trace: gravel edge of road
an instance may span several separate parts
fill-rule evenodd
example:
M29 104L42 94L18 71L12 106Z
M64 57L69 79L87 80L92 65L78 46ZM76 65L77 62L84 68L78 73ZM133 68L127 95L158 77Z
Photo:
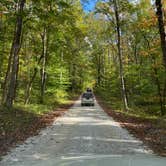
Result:
M166 157L166 138L164 141L164 139L165 136L163 132L161 136L159 139L159 134L161 134L159 131L159 129L155 126L155 122L150 121L146 120L142 121L142 119L130 116L128 117L124 114L120 112L117 112L111 109L111 107L106 105L103 100L103 99L98 96L97 95L96 99L101 107L102 107L104 111L116 121L120 123L121 127L125 128L126 129L133 135L137 138L139 139L156 154L156 155Z
M41 130L45 128L46 128L54 123L57 118L62 116L73 106L75 102L79 97L79 95L75 97L74 96L74 100L73 98L70 103L66 104L63 104L54 110L53 110L50 112L36 118L33 123L29 124L27 128L25 129L22 128L18 130L18 128L16 134L20 136L14 136L16 137L11 140L13 141L7 141L2 142L2 145L0 145L0 162L2 158L2 157L8 154L11 150L12 149L22 144L30 137L38 135ZM23 131L27 130L26 131L26 132Z

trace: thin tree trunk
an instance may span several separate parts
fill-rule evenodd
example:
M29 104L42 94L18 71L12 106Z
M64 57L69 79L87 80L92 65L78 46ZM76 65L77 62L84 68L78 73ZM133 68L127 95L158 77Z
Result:
M137 49L137 44L135 43L134 49L134 53L135 63L138 64L138 60Z
M41 91L40 102L43 103L44 101L45 90L46 82L46 61L48 42L48 36L47 32L48 34L46 27L44 27L44 31L41 37L42 38L43 50L42 52L43 56L42 61L41 76Z
M158 78L158 72L156 68L153 69L155 74L155 79L158 90L159 99L160 105L160 109L161 115L164 115L164 104L162 95L161 90L160 82Z
M98 86L102 85L101 84L101 57L100 53L98 57L98 61L97 70L98 70L97 81Z
M62 84L63 78L63 72L61 68L60 75L60 84ZM61 67L63 64L63 51L62 49L61 56Z
M73 87L72 90L74 93L76 91L77 83L76 82L76 78L75 80L76 76L76 72L77 68L76 70L76 64L74 62L73 67L73 73L72 71L73 76L72 87Z
M26 0L20 0L18 6L18 13L17 17L15 33L14 35L13 42L11 50L11 54L9 58L9 61L10 61L11 59L11 63L9 62L9 66L11 65L11 67L7 67L10 69L6 72L9 72L6 77L9 77L9 88L7 85L7 98L5 100L5 105L9 107L12 107L14 99L15 99L16 91L17 81L19 65L19 53L21 46L21 37L22 33L23 19L23 13L24 7ZM11 68L11 76L9 76L10 71Z
M119 69L121 84L122 97L123 101L125 111L126 110L128 110L128 103L126 90L124 78L123 69L122 57L121 46L121 40L120 29L119 14L119 13L116 0L112 1L114 2L114 7L115 13L116 23L117 39L118 40L117 45L118 51L119 65Z
M36 76L37 72L37 68L35 68L34 71L33 75L30 81L29 80L29 84L27 86L25 97L25 99L24 104L28 104L29 103L30 95L32 87L32 85Z
M45 27L44 26L44 31L42 35L41 34L42 44L42 52L40 57L37 63L38 66L41 62L42 60L42 67L40 71L41 77L41 90L40 92L41 94L40 98L41 104L44 100L43 101L44 97L45 90L46 78L46 72L45 68L46 66L47 56L46 58L47 53L49 38ZM27 86L25 97L25 99L24 104L28 104L29 103L30 95L32 88L33 83L36 77L38 70L35 66L33 74L30 80L28 85Z
M33 74L27 86L25 97L25 99L24 104L28 104L29 103L30 95L33 83L36 77L38 71L36 66L34 69L34 70ZM37 65L39 65L43 57L43 54L42 54L39 59Z

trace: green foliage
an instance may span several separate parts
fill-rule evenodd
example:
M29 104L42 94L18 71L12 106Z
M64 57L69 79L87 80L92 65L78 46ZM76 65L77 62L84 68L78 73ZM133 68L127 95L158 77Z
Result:
M121 36L121 46L123 67L123 71L127 93L128 100L131 111L134 107L134 109L141 108L147 111L147 113L158 115L163 114L163 110L166 110L165 105L166 105L165 94L166 79L162 59L162 54L161 49L159 32L157 26L157 21L154 9L152 7L150 1L146 1L142 0L136 3L134 3L127 1L123 1L119 0L118 3L118 9L120 21L120 25ZM98 34L93 36L99 36L97 41L95 45L99 46L101 52L96 52L100 50L96 47L93 53L95 57L94 62L96 70L96 80L100 78L100 82L101 83L97 82L96 89L97 93L104 97L105 100L110 101L111 105L115 105L113 104L114 100L119 105L119 109L122 109L118 101L121 101L121 97L119 71L118 65L119 65L117 53L117 41L115 29L116 27L115 16L114 1L110 1L106 2L99 2L96 7L96 13L98 13L98 18L100 18L100 30L101 31L97 30ZM116 98L117 102L113 99Z
M88 57L86 53L88 45L84 39L87 33L87 26L84 22L84 14L79 1L70 1L72 2L61 0L56 1L50 0L46 1L42 0L43 1L26 1L26 9L24 9L25 16L24 17L22 37L22 44L19 56L19 67L17 91L15 101L15 105L21 105L28 102L27 108L33 107L35 112L35 110L47 110L47 106L50 106L65 102L70 95L71 91L74 93L74 91L79 92L88 85L91 80L90 77L88 63ZM15 8L11 8L19 2L3 1L0 6L3 11L0 20L0 78L1 85L3 85L7 69L11 45L15 26L17 11ZM41 81L42 79L41 72L44 68L45 74L44 94L41 94ZM44 67L43 64L43 51L46 51L45 55L46 57ZM44 100L41 104L41 95L44 95ZM82 68L86 68L85 63L88 68L83 73ZM1 97L2 95L3 86L1 86Z
M31 106L38 109L38 104L43 106L54 105L65 101L71 92L81 92L88 87L95 87L96 91L116 105L121 107L121 97L119 69L119 65L117 45L116 25L113 1L101 1L97 3L95 12L88 13L84 13L79 0L75 1L68 1L60 0L56 1L50 0L32 1L30 0L26 2L26 9L24 9L24 17L21 49L19 55L19 66L17 90L15 101L16 105L26 103L28 108ZM143 107L146 110L152 109L152 113L156 112L158 115L160 108L160 99L164 104L165 75L165 71L162 64L162 58L159 31L158 33L156 14L149 1L142 0L136 3L133 3L127 0L119 0L118 6L120 22L122 61L124 69L123 71L127 93L128 100L131 108ZM2 11L0 19L0 78L1 88L0 93L2 97L3 85L7 69L10 52L16 20L17 11L13 7L16 1L2 1L0 7ZM43 69L45 73L44 93L42 93L41 83L42 79L41 72ZM44 63L43 52L45 53L45 65ZM43 95L44 101L41 100ZM47 108L42 109L47 111Z

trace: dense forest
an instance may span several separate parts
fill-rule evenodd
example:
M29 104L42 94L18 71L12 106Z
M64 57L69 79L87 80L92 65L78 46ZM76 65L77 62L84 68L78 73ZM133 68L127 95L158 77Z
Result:
M2 108L12 109L13 107L32 108L38 105L41 110L46 106L53 108L59 102L63 101L74 93L80 94L86 87L93 87L95 93L111 103L113 108L129 111L135 110L139 112L143 111L149 114L160 116L166 114L166 41L165 36L166 2L163 0L150 1L152 0L142 0L136 1L120 0L98 1L94 11L88 12L84 12L80 0L37 0L33 1L29 0L1 0L0 5L0 97Z

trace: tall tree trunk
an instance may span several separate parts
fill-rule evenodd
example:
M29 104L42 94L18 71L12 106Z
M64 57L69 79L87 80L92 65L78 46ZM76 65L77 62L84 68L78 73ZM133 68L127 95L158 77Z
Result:
M60 84L64 83L63 82L63 72L61 68L60 75ZM61 56L61 66L63 66L63 60L64 58L63 51L62 49Z
M6 72L4 81L3 86L2 101L2 102L4 105L7 99L7 95L9 84L10 79L9 79L11 75L12 62L13 56L14 41L13 40L12 48L10 52L10 55L8 61L7 71Z
M118 40L117 43L118 52L119 64L119 69L121 84L122 97L124 106L125 111L126 110L128 110L128 103L126 89L124 77L123 70L122 56L121 47L121 42L120 27L119 13L118 9L117 2L116 0L113 0L114 5L114 9L116 22L117 40Z
M9 107L12 107L14 99L15 99L16 91L17 81L19 65L19 53L21 46L21 37L22 33L23 19L23 13L24 7L26 0L19 0L18 5L18 13L16 23L16 27L14 35L13 42L11 49L11 51L9 59L9 64L6 78L9 78L9 87L7 84L7 98L5 100L5 105ZM11 73L10 71L11 68Z
M99 87L101 84L101 54L98 55L98 59L97 72L97 83Z
M43 103L44 101L45 88L46 82L46 60L47 50L48 40L47 35L47 31L46 27L44 27L44 31L42 35L41 34L43 48L42 53L42 58L43 56L42 61L41 76L41 91L40 102Z
M164 21L164 16L162 8L162 4L161 0L156 0L156 5L157 11L156 13L158 18L158 22L160 35L161 45L163 56L163 62L165 69L165 74L166 72L166 35ZM165 78L164 86L163 97L164 105L166 105L166 76ZM165 109L162 114L164 115L166 113Z
M10 53L8 60L8 64L6 74L5 72L5 77L2 88L3 88L2 97L2 104L5 104L7 97L8 89L10 81L11 74L12 62L12 61L14 54L13 55L14 49L15 39L13 39L11 48ZM16 28L17 24L15 26L15 30L13 36L15 37L16 32Z
M1 80L2 74L3 76L2 67L4 63L4 59L5 55L4 56L5 52L6 43L5 40L6 35L5 37L7 31L6 30L7 27L6 26L4 22L3 24L2 16L1 14L1 24L2 24L0 29L1 31L1 39L0 43L2 43L2 49L0 51L0 80L1 90L3 86L2 85L3 81Z
M156 4L157 12L156 12L158 19L159 32L160 32L161 45L163 56L163 61L165 69L166 71L166 36L164 26L164 20L162 8L162 4L161 0L156 0Z
M76 92L77 88L77 84L78 85L76 81L76 70L77 72L76 64L74 63L72 63L72 70L71 74L72 80L71 79L72 85L71 86L72 92Z

